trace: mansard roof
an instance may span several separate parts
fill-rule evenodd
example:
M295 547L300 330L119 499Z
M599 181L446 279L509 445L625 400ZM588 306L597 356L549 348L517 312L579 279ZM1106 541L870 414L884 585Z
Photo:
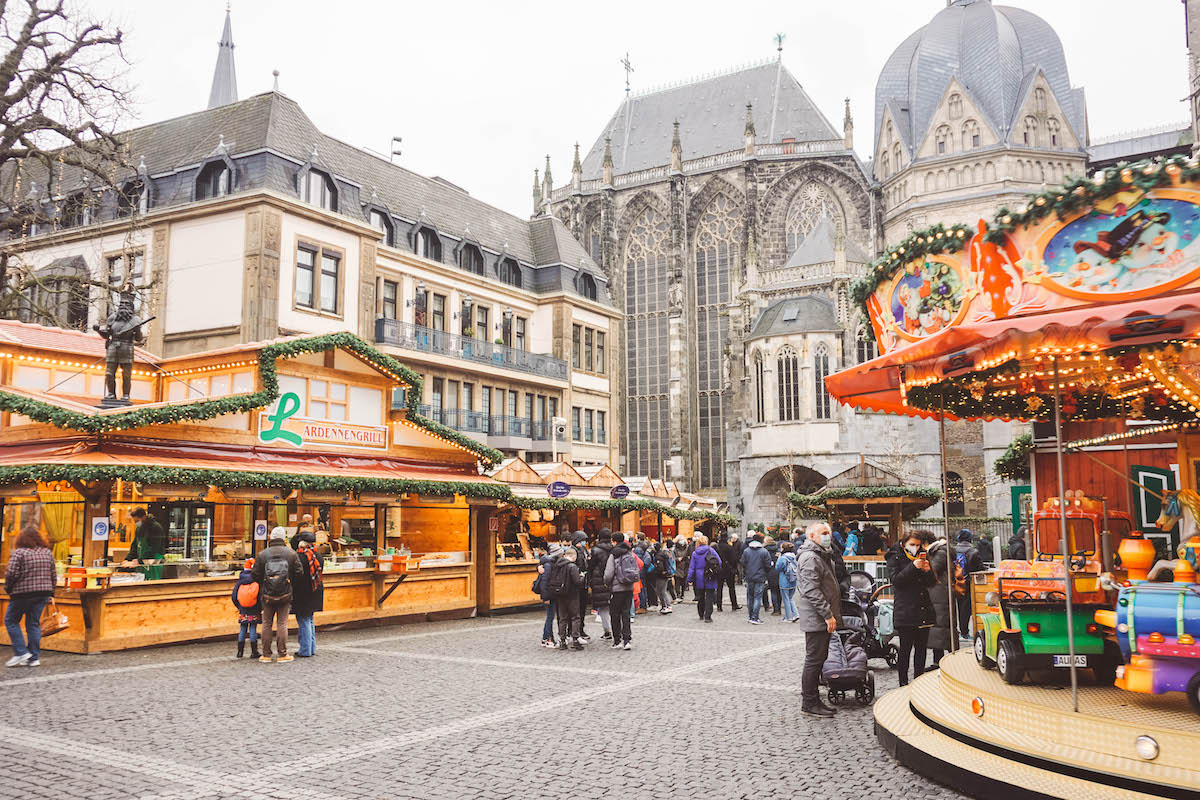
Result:
M814 296L802 296L776 301L762 311L747 338L754 339L800 333L839 331L840 327L837 321L833 303L824 297Z
M615 173L624 173L670 163L673 123L678 119L684 159L739 150L744 146L746 103L752 103L757 143L778 142L787 137L798 141L841 140L842 136L816 106L795 77L780 62L772 61L656 91L626 96L603 129L583 162L584 179L601 178L605 138L611 137Z

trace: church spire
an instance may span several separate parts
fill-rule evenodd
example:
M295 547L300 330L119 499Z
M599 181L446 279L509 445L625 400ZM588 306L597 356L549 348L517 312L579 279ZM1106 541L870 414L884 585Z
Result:
M611 186L613 182L613 172L614 166L610 136L605 136L605 146L602 165L602 184L605 186Z
M853 122L850 107L850 97L845 97L845 108L843 124L844 140L844 148L848 150L853 150Z
M746 106L746 112L744 134L744 155L747 157L753 156L755 151L756 131L753 115L753 104L748 102Z
M674 172L682 172L682 150L680 134L680 123L676 119L673 124L673 133L671 151L671 170Z
M231 10L227 2L226 15L210 92L208 108L212 108L236 102L238 99L234 58L234 46L231 28Z
M536 217L542 213L543 198L539 178L539 171L536 167L534 172L532 192L533 202L533 216Z
M572 186L576 192L581 191L583 171L580 156L580 147L577 141L574 147L574 157L572 165Z
M553 182L551 173L550 158L548 153L545 158L545 165L542 178L543 188L543 202L548 206L551 200L553 193Z

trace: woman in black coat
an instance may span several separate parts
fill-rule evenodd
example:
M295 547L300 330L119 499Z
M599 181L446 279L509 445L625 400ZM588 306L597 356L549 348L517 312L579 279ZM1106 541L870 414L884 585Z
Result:
M315 633L314 614L323 610L323 560L314 548L315 534L310 531L305 531L300 534L300 543L299 560L302 568L300 577L292 582L292 596L291 609L297 619L299 647L296 653L296 657L310 657L315 655Z
M935 611L935 623L928 634L928 647L933 651L933 664L937 665L945 652L951 650L952 642L950 626L950 609L947 579L947 554L948 548L946 540L938 539L928 548L928 557L932 572L938 582L927 590Z
M937 583L926 555L926 549L933 540L932 534L926 531L909 531L904 540L891 547L885 556L894 596L893 616L894 626L899 638L898 678L901 686L907 685L909 677L908 671L910 656L915 678L924 672L929 631L936 621L936 614L927 589Z

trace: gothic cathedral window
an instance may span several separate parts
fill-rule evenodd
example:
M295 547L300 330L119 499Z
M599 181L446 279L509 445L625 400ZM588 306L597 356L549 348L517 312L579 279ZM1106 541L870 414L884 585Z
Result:
M628 370L627 381L628 470L633 474L664 478L664 464L670 453L669 432L670 424L668 398L669 350L668 319L668 253L670 234L667 217L650 206L641 212L632 225L625 245L626 303L625 341Z
M781 422L800 420L799 360L797 352L789 346L781 349L777 358L778 416Z
M828 217L836 229L842 226L842 214L840 203L826 187L815 181L809 181L798 190L792 201L787 214L785 227L788 255L794 252L814 228L822 217ZM899 168L898 158L895 166Z
M826 420L832 419L832 400L827 390L825 382L831 371L831 362L829 348L822 342L814 348L815 408L817 419Z

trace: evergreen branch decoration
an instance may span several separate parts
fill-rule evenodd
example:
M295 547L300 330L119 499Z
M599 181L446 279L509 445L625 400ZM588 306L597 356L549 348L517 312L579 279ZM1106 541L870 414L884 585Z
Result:
M727 527L736 526L741 522L736 516L701 510L689 510L665 505L641 498L584 500L569 498L531 498L514 496L509 502L516 507L533 510L544 509L559 511L584 510L597 510L613 512L640 511L660 512L666 517L696 521L713 520Z
M865 500L884 498L903 497L929 500L932 505L943 497L941 490L933 487L900 485L893 486L839 487L823 489L813 494L804 494L792 491L788 496L791 504L801 510L824 512L828 509L825 501L846 499Z
M45 402L0 390L0 410L21 414L35 421L59 427L93 434L132 429L153 425L202 421L226 414L243 413L267 406L279 397L277 361L302 355L342 348L354 353L371 365L390 373L408 387L406 394L407 420L418 428L476 454L487 468L503 460L503 453L416 413L422 393L422 380L419 374L349 332L339 332L269 344L259 352L258 366L262 388L256 392L188 403L146 408L133 407L109 414L87 414L62 408Z
M1030 479L1029 455L1033 452L1033 439L1029 432L1016 438L996 461L993 467L994 473L1003 480L1014 483L1026 482Z

